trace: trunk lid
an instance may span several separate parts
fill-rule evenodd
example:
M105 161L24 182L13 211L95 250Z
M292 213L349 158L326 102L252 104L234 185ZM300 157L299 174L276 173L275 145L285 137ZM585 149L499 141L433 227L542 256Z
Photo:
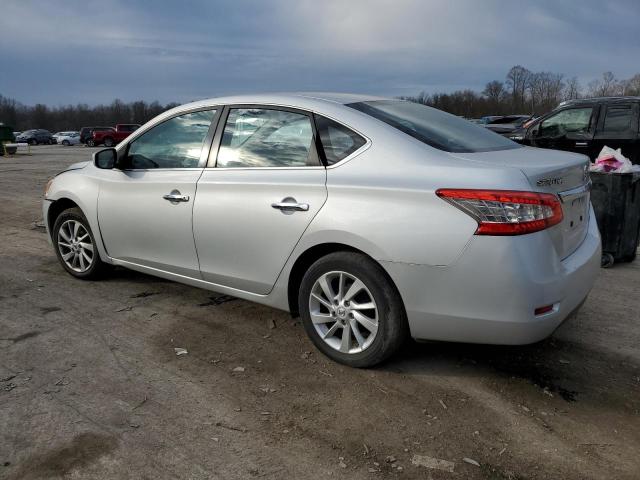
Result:
M564 259L576 250L585 238L588 229L590 201L589 160L586 156L562 151L523 147L524 148L488 152L470 153L454 153L456 157L466 160L496 167L517 168L524 174L531 186L532 191L558 194L561 203L564 217L561 223L547 230L551 236L555 248L560 258ZM502 188L496 184L495 189Z

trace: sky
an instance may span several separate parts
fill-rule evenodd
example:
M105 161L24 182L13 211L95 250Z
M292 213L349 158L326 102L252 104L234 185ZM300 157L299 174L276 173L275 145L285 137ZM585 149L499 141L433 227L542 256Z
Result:
M0 9L0 94L30 105L41 102L49 105L110 103L113 99L182 102L235 93L278 91L337 91L393 96L452 91L463 87L482 91L488 80L503 80L509 68L519 63L533 71L550 71L578 77L583 85L609 70L619 78L628 78L640 71L640 0L391 0L173 0L169 1L131 0L3 0Z

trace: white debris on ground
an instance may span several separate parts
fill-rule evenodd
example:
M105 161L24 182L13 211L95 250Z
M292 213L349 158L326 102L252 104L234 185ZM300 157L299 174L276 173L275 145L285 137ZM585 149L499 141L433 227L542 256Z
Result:
M177 357L178 356L189 354L186 348L174 348L174 351Z
M454 471L455 463L445 460L422 455L414 455L411 461L413 465L425 467L427 468L445 471L453 473Z

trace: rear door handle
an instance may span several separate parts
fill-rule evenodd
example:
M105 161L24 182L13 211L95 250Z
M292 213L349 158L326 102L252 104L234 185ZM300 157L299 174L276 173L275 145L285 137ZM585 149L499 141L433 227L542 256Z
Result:
M575 146L578 147L586 147L588 146L588 142L575 142Z
M178 190L174 190L169 194L167 194L163 195L163 199L167 200L173 203L182 202L188 202L190 198L188 195L182 195Z
M284 211L309 211L309 204L305 203L297 203L295 199L288 197L279 202L271 204L272 208L277 209Z

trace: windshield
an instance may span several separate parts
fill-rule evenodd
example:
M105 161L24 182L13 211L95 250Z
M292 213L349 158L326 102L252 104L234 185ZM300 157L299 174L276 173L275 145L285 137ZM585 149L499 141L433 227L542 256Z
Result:
M374 117L431 146L447 152L464 153L482 152L522 148L520 145L485 128L439 110L419 104L400 100L382 100L353 103L348 106Z

